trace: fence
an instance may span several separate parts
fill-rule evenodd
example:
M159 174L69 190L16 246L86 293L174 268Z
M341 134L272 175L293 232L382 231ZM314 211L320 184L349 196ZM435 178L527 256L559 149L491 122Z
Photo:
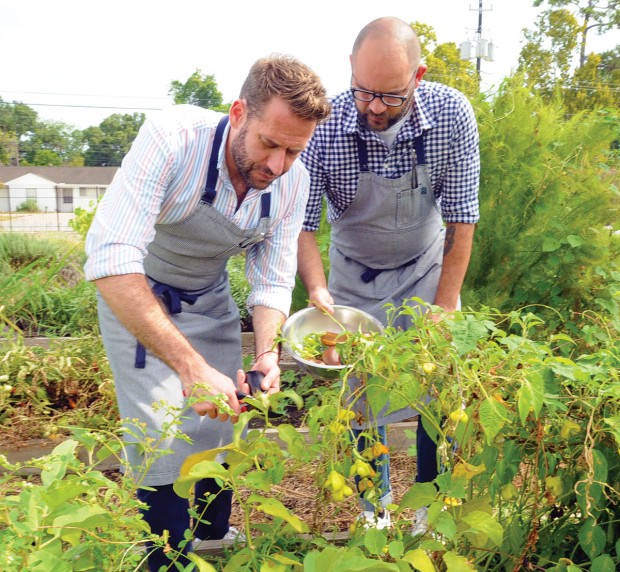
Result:
M47 189L19 187L4 188L0 187L0 232L36 232L49 231L72 232L69 221L75 217L75 208L90 210L95 206L99 197L104 191L106 187L98 186L89 186L71 187L58 185Z

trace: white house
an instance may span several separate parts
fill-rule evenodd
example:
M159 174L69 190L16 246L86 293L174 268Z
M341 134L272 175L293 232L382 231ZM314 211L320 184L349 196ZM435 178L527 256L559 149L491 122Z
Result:
M40 212L72 213L78 207L89 209L95 204L97 199L108 187L119 167L16 167L0 166L0 212L16 212L28 202Z

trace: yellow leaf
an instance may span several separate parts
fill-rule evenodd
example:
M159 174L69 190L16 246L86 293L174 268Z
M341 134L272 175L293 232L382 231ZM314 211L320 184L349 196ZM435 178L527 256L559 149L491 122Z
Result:
M217 572L217 569L212 565L203 559L199 556L192 552L186 555L197 567L198 572Z
M232 444L222 447L204 451L188 456L183 463L180 470L180 477L188 475L193 466L203 461L214 461L219 454L226 452L234 448Z
M461 477L469 480L475 476L482 473L486 470L486 466L483 464L479 466L475 466L470 464L466 462L458 462L454 468L452 474L453 477L457 478Z
M421 572L435 572L435 568L431 560L426 551L419 549L415 549L405 553L402 559L409 563L417 570Z

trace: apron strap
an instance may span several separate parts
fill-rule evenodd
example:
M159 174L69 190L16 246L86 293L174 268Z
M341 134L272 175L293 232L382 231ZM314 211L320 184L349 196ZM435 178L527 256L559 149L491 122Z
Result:
M188 293L168 285L156 282L152 287L153 294L164 302L168 310L169 314L179 314L182 310L181 302L185 302L191 305L195 303L198 298L199 294ZM137 342L135 356L134 367L138 369L144 369L146 365L146 348L139 342Z
M360 170L362 172L369 172L368 161L368 152L366 142L357 132L356 136L357 140L358 158Z
M261 218L270 218L271 196L271 192L261 194Z
M426 161L425 150L423 140L423 135L418 135L420 136L415 137L413 143L414 150L416 155L416 165L425 165Z
M206 185L201 200L211 206L216 196L216 187L218 176L218 170L217 166L219 151L224 131L228 121L228 116L226 115L220 119L216 131L212 147L208 168Z

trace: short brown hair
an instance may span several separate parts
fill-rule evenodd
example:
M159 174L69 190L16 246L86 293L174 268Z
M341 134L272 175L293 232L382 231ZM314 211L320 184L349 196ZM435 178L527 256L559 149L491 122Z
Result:
M273 97L279 97L285 100L289 105L294 114L304 119L321 123L327 119L331 111L331 106L327 98L326 92L318 75L307 66L291 56L276 54L255 61L241 89L240 97L246 101L249 116L259 115Z

